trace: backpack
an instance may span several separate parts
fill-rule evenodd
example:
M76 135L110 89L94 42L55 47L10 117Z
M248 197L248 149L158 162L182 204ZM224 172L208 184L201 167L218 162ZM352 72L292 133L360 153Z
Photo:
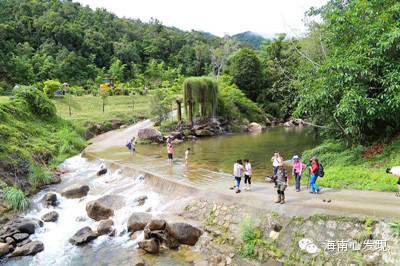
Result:
M320 165L318 162L318 167L317 174L319 177L323 177L324 175L324 169L321 163Z

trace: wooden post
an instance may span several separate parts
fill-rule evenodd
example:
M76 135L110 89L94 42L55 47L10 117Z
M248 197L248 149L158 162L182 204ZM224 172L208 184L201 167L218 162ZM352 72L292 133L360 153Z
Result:
M177 106L178 110L177 108L177 114L178 122L179 124L182 120L181 109L181 102L180 100L176 100Z

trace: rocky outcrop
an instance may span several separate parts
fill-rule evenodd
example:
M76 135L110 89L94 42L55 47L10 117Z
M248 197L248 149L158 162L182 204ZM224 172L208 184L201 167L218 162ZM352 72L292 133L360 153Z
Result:
M166 228L167 233L177 240L180 244L195 245L200 236L201 236L202 232L201 230L189 224L185 223L167 223Z
M161 132L154 128L147 128L145 129L140 129L138 132L138 138L141 140L150 140L154 142L161 142L163 141L163 137L161 133Z
M77 231L68 241L73 245L81 245L91 241L92 240L98 237L98 234L92 231L90 227L87 226Z
M152 238L153 239L147 239L143 240L138 243L139 247L146 251L146 252L151 253L158 253L159 251L159 243L156 239Z
M22 246L17 249L10 254L9 258L15 257L22 256L34 255L44 250L44 246L42 242L40 241L33 241Z
M51 211L53 212L50 212L42 216L41 219L45 222L56 222L58 220L59 214L55 211Z
M98 221L103 220L105 220L112 216L113 216L115 210L117 210L125 206L125 204L124 197L117 195L106 195L96 200L88 202L86 205L86 210L89 217L93 219Z
M88 185L81 183L76 183L61 190L60 193L62 196L70 199L83 197L87 195L89 190L90 189Z
M151 221L152 216L148 213L144 212L136 212L138 213L133 213L129 218L127 223L127 227L129 232L133 232L141 230L143 230L147 224Z
M111 231L111 229L114 224L114 222L113 221L109 219L110 220L104 220L100 222L97 228L97 230L98 234L102 235L107 234Z

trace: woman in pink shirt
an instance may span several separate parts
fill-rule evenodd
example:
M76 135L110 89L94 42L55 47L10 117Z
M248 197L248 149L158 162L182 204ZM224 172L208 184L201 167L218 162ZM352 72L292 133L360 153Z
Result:
M291 159L295 162L293 162L293 166L292 175L294 175L296 183L296 191L299 192L300 190L300 184L301 176L303 169L303 163L302 163L300 158L296 155Z
M172 165L173 155L173 148L171 144L169 142L167 145L168 155L168 159L169 165Z

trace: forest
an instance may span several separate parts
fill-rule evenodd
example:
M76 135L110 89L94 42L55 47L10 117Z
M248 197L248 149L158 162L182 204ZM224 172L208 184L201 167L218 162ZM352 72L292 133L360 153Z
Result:
M331 0L325 6L307 11L304 21L309 29L300 36L293 34L277 34L273 40L265 40L259 49L249 44L228 36L221 38L197 31L187 32L165 26L156 19L147 22L126 18L120 18L104 9L93 10L76 2L56 0L0 0L0 90L10 90L16 85L35 85L40 88L46 80L56 80L82 87L87 90L98 88L103 78L113 77L120 82L137 87L137 80L146 80L151 89L157 89L192 76L211 76L218 80L223 76L233 87L238 89L260 108L265 117L284 119L291 117L306 118L315 125L324 129L323 133L330 137L344 139L351 143L367 144L387 139L399 130L400 87L399 82L399 25L400 7L398 1L388 0L375 1L359 0Z

